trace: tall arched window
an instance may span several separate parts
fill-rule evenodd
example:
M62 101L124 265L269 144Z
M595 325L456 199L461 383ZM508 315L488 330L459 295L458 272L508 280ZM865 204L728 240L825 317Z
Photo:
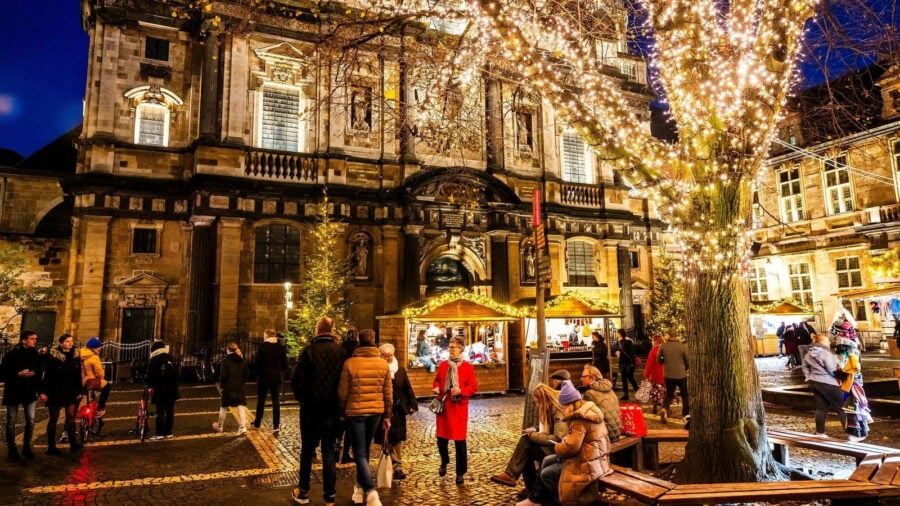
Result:
M177 108L183 105L183 101L174 92L156 85L148 85L134 88L125 93L125 97L131 101L134 118L134 143L137 144L166 147L169 143L169 128L173 115Z
M300 236L299 229L290 225L278 224L269 224L271 225L256 227L255 232L254 283L282 283L288 281L295 283L300 282Z
M573 240L566 243L566 266L569 286L599 286L594 271L594 244L584 241Z

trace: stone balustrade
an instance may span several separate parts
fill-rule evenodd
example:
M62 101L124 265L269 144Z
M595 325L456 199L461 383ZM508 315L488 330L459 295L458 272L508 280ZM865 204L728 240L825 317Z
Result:
M271 180L282 182L313 183L318 182L318 167L315 159L310 155L306 154L261 150L247 150L245 157L244 174L248 177Z

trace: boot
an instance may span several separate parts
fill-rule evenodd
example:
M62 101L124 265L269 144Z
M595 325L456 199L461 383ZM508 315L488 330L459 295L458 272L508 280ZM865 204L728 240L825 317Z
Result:
M76 437L76 427L74 421L69 421L71 422L66 422L66 430L70 446L70 453L75 453L82 449L83 445L77 442Z

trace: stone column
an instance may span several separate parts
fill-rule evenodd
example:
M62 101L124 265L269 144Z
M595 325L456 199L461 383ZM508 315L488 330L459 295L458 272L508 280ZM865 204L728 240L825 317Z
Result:
M210 32L204 42L204 58L202 64L201 93L200 104L200 140L216 142L217 138L220 99L219 94L220 64L220 34L216 32Z
M420 299L419 254L419 235L422 229L422 226L405 226L404 233L400 281L400 297L399 304L402 306L416 301Z
M507 237L505 233L494 233L490 235L490 258L492 291L493 299L498 302L507 304L510 300L510 260L507 242Z
M95 37L100 39L94 49L95 60L91 63L98 68L93 68L90 83L88 87L88 101L85 122L85 131L83 135L88 138L99 137L114 138L116 127L116 102L121 99L122 92L117 88L119 71L118 64L121 36L121 29L117 26L110 24L98 22ZM96 87L92 85L98 83Z
M225 72L225 81L227 85L222 89L224 107L222 113L222 123L224 142L230 145L239 146L244 146L244 128L245 116L248 110L248 45L246 37L238 35L230 35L229 40L228 62Z
M376 271L381 270L383 302L382 310L385 315L395 312L400 306L400 294L401 263L398 261L401 257L400 226L384 225L382 235L382 254L380 258L376 257L379 262Z
M77 319L77 326L72 326L84 340L92 336L107 337L102 335L102 327L104 292L109 231L111 216L84 216L81 220L82 225L80 238L81 242L80 261L76 263L80 272L77 277L81 279L80 304Z
M244 219L240 218L223 217L219 219L217 260L218 272L216 278L218 282L218 294L217 315L215 328L217 337L222 337L232 329L237 328L238 316L240 310L239 303L240 273L241 258L243 253L241 233Z
M504 165L503 146L503 133L502 88L500 82L494 79L486 78L485 112L486 116L486 136L487 158L487 167L489 171L502 168Z
M619 303L624 316L623 325L626 328L631 328L635 326L635 321L633 311L633 302L631 286L631 272L630 255L628 247L623 245L616 246L616 261L617 277L620 289L620 299Z
M212 267L215 261L214 254L214 232L212 224L216 217L210 216L192 216L191 221L191 244L187 298L188 302L187 329L186 341L190 345L206 344L212 341L210 293L212 289L213 275Z

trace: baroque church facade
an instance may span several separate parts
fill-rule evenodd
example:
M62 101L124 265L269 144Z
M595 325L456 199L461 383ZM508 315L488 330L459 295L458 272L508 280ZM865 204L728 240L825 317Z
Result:
M538 274L531 230L532 199L538 189L543 198L551 295L573 290L622 308L625 327L640 327L649 307L652 270L663 228L650 204L641 198L562 121L540 97L487 75L467 84L462 105L480 114L473 128L452 144L403 127L410 106L429 92L410 85L407 77L417 66L394 51L364 46L340 78L314 42L315 25L302 17L259 11L241 31L218 28L240 18L239 2L217 2L199 23L172 16L171 7L159 1L83 0L83 21L90 38L84 114L74 174L63 179L61 191L72 206L72 234L64 259L66 295L54 331L131 343L153 337L196 343L218 339L236 332L259 336L264 328L285 328L286 281L297 300L319 204L327 198L329 216L341 225L341 254L352 268L342 296L354 302L350 320L358 327L377 327L376 318L451 288L463 287L509 305L533 298ZM616 14L622 32L601 47L610 75L628 94L649 129L649 94L644 61L626 52L624 10ZM453 27L436 22L393 38L393 42L452 36Z

